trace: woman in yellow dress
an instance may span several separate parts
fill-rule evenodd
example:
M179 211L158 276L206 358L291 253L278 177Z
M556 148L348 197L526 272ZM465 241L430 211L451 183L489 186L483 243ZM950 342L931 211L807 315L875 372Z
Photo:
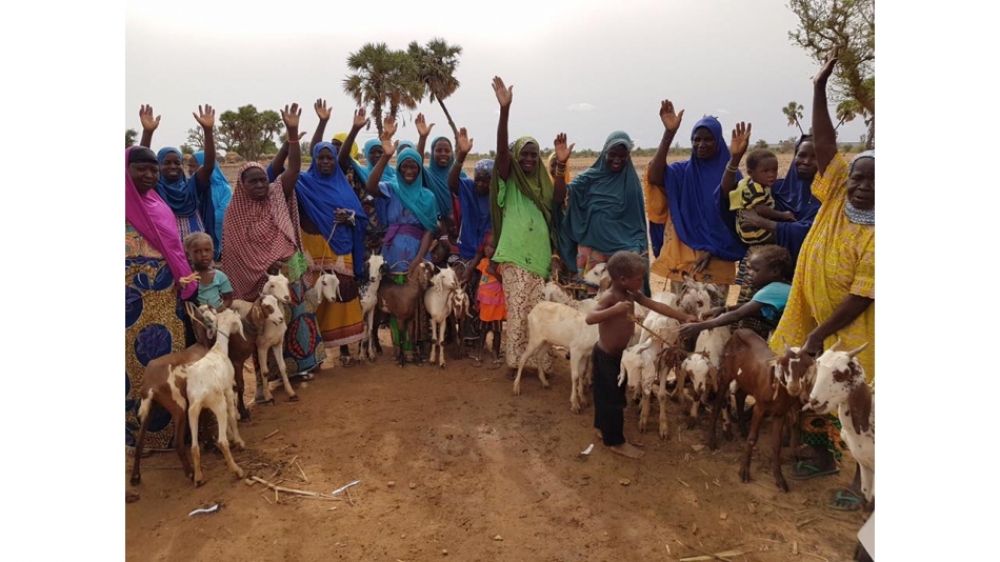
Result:
M858 356L869 384L874 384L875 330L875 297L874 151L866 151L856 156L850 164L837 151L835 131L828 111L826 86L837 60L835 52L814 80L813 129L818 171L811 188L813 195L823 203L803 244L786 310L770 342L771 348L778 353L783 352L785 339L791 346L801 346L814 357L840 339L842 349L854 349L869 344ZM839 434L839 422L835 416L828 414L820 416L806 416L803 421L803 441L812 451L812 458L798 463L790 477L801 480L838 473L837 464L844 446ZM834 509L853 510L860 507L860 472L856 471L854 484L851 489L838 491L831 505Z

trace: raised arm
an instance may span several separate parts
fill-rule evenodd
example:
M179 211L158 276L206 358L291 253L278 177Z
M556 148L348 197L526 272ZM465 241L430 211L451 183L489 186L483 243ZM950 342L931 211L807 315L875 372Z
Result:
M160 116L153 117L153 108L149 105L141 105L139 115L143 131L140 142L140 146L150 148L153 133L160 123Z
M501 179L506 181L510 174L510 161L511 157L508 142L508 127L509 113L512 97L513 85L507 88L500 77L494 77L492 85L500 106L500 113L497 134L497 156L494 168L494 173L497 173Z
M272 173L277 176L283 173L285 169L284 165L289 153L289 145L287 137L283 142L278 152L272 160L271 169ZM299 142L305 136L306 132L300 132L298 136Z
M416 148L419 154L423 155L426 146L426 142L432 128L433 128L434 124L427 125L423 114L419 113L415 121L415 123L419 136ZM430 159L433 160L433 154ZM433 152L433 147L430 148Z
M379 188L379 183L383 175L385 169L398 146L399 142L393 142L390 135L384 129L382 140L383 153L381 157L374 167L367 181L366 185L367 193L373 197L386 198Z
M216 151L214 141L215 110L207 104L203 107L199 105L199 114L193 114L196 120L202 128L204 133L204 162L198 169L195 174L196 180L196 185L201 189L210 189L211 183L211 177L216 165Z
M299 141L299 136L298 127L302 111L296 103L293 103L290 108L287 105L280 113L286 127L289 148L288 167L280 176L284 192L286 198L290 198L293 193L300 173L301 165L301 151Z
M326 101L318 98L314 104L314 108L319 119L319 122L312 138L310 146L312 147L317 145L323 141L323 137L325 132L325 128L331 116L331 110L327 105Z
M752 124L746 124L743 122L739 122L732 132L732 136L730 146L731 154L731 158L725 169L721 183L721 196L727 203L730 192L736 187L736 175L738 171L740 163L748 147L751 136Z
M661 187L665 186L666 158L671 145L683 118L684 110L679 113L675 113L673 103L669 100L662 100L659 114L661 121L664 125L665 131L653 160L649 163L649 184Z
M817 177L823 174L827 166L833 159L837 152L836 139L836 133L829 112L826 89L828 80L831 75L838 60L836 47L834 48L827 60L814 79L814 91L812 125L813 139L817 157Z
M338 162L343 172L347 173L351 166L351 151L349 147L353 146L358 133L361 129L367 125L369 121L366 116L365 108L359 108L355 114L352 123L352 127L338 154Z
M459 194L460 178L461 171L468 154L470 153L473 145L474 139L468 138L467 130L464 127L459 130L459 134L457 140L457 153L454 164L449 172L448 181L449 187L452 193L457 196Z
M566 146L567 137L565 133L559 133L554 142L554 147L556 159L555 176L553 184L554 190L554 200L557 205L563 206L565 202L567 189L565 178L566 167L575 143Z

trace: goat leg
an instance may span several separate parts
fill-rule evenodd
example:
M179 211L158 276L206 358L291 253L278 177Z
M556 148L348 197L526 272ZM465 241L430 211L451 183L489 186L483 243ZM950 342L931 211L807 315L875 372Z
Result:
M651 393L644 392L641 400L640 415L638 426L639 433L644 433L648 419L648 415L650 406L650 399Z
M666 390L666 375L658 377L660 378L660 382L657 394L658 405L660 409L659 416L659 432L661 440L666 440L669 434L669 429L667 417L667 411L668 393Z
M140 427L139 432L135 446L134 459L130 480L132 485L138 485L141 481L140 466L140 462L149 419L152 413L152 409L157 406L153 402L146 416L140 420ZM178 432L176 428L180 425L178 421L175 425L175 442L183 445L183 435Z
M741 482L746 483L750 482L750 468L752 452L757 442L759 434L760 424L764 414L763 409L755 409L751 425L750 434L747 440L740 468L740 476ZM787 484L785 490L787 492Z
M282 380L284 388L289 397L289 401L297 401L298 398L290 383L287 372L283 356L282 343L279 343L271 348L272 353L276 361Z
M227 436L229 432L229 422L231 416L227 410L226 403L226 399L223 395L212 402L210 409L216 418L218 426L218 436L217 443L218 447L222 453L228 468L238 477L242 479L245 475L243 470L236 464L232 456Z
M719 375L720 379L720 391L716 395L708 437L708 445L710 450L716 450L718 447L716 432L718 420L723 408L727 407L728 402L726 389L728 389L731 381L724 371L720 370Z
M788 492L789 488L782 471L782 466L781 452L783 437L783 430L786 423L786 415L776 416L776 426L774 430L774 447L773 470L776 484L783 492Z
M748 430L746 426L746 405L746 401L747 393L738 387L735 393L735 397L737 412L735 413L741 438L746 438L748 435ZM756 411L756 402L753 410Z
M234 374L236 406L239 413L239 421L247 422L251 420L250 414L244 402L245 379L244 378L244 363L237 361L233 363L234 370Z
M267 360L266 349L258 348L257 352L254 356L255 362L255 375L257 383L256 402L260 404L270 403L274 405L274 399L270 391L268 380L269 376L267 365Z
M200 447L198 439L198 424L201 411L201 403L195 402L190 405L188 412L188 419L192 435L191 456L193 467L192 479L194 480L195 485L199 487L204 484L204 477L201 469L200 460Z

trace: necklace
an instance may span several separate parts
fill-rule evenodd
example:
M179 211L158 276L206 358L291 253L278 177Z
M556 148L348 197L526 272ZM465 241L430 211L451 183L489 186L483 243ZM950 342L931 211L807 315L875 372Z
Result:
M859 210L852 206L848 201L845 207L845 212L851 222L856 224L867 225L875 225L875 212L874 208L869 210Z

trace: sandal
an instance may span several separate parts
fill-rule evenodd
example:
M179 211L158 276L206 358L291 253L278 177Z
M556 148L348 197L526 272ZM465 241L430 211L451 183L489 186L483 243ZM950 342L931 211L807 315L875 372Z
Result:
M795 465L792 471L789 475L790 479L801 481L823 476L838 474L840 468L834 467L826 470L822 470L810 461L798 461Z
M827 505L828 508L840 511L856 511L862 509L862 499L856 495L852 490L842 490L836 492L832 502Z

